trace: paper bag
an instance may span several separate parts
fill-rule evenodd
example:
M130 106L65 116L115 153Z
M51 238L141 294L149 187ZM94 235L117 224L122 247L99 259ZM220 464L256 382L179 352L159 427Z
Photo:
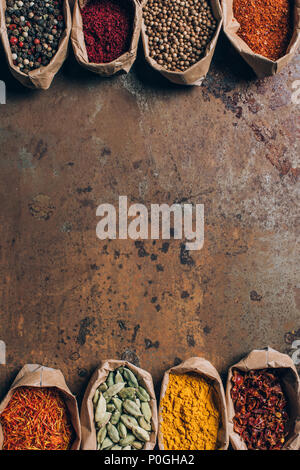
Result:
M229 436L232 446L237 450L247 450L247 446L238 433L234 432L233 420L235 413L234 405L231 394L233 370L236 369L243 371L262 369L278 369L284 392L289 404L290 423L289 424L289 434L286 442L282 448L286 450L295 450L300 449L300 383L298 374L291 358L287 355L276 351L270 348L262 350L254 350L247 356L239 362L230 367L227 380L226 397L229 425Z
M162 411L161 404L166 392L169 380L169 375L173 373L180 374L191 373L195 373L212 383L214 389L217 402L217 406L220 412L221 417L216 446L216 450L226 450L229 443L227 421L227 415L223 385L220 377L217 371L211 363L204 358L196 357L191 357L177 366L171 368L165 372L161 388L158 420L159 424L158 439L159 449L164 450L163 437L161 429L162 421Z
M286 54L276 61L273 61L253 52L243 39L239 37L237 33L239 29L240 25L234 17L233 14L233 0L222 0L223 18L224 16L223 25L224 31L227 36L234 47L254 71L259 78L261 78L275 74L281 71L285 65L289 63L295 55L300 43L300 0L295 0L294 13L294 28L293 35Z
M71 40L75 56L78 63L87 69L102 76L111 76L119 72L123 72L128 73L136 59L138 45L141 27L142 15L142 11L138 1L134 0L127 0L133 3L135 15L134 20L132 37L129 51L121 55L120 57L109 63L105 63L101 64L89 62L85 44L81 12L81 8L85 5L86 0L76 0L75 2L73 14L73 22L71 36Z
M46 367L36 364L27 364L21 369L4 399L0 405L0 415L8 404L12 396L15 389L26 386L33 387L55 387L60 391L70 414L70 418L74 431L74 440L71 446L71 450L77 450L80 448L81 434L79 415L76 398L70 391L60 370ZM4 438L1 423L0 426L0 451L2 448Z
M214 16L218 23L217 28L210 43L207 46L205 54L203 58L183 72L179 71L170 71L157 63L154 59L150 57L150 52L148 42L148 38L144 21L142 21L142 38L146 60L153 68L173 83L183 85L194 85L199 86L201 85L209 70L210 66L217 42L221 28L223 19L222 18L222 10L220 6L219 0L210 0L210 3ZM144 0L142 3L143 7L148 2Z
M146 442L142 450L151 450L155 447L157 432L157 404L153 385L152 376L146 371L126 361L108 359L108 360L102 362L99 367L94 373L88 385L83 399L80 416L81 420L82 440L81 449L86 450L96 450L97 446L96 437L96 431L94 419L94 409L92 401L97 388L101 383L105 382L110 371L113 371L121 366L125 366L133 372L138 379L140 384L147 390L151 398L149 403L152 413L152 418L151 422L152 426L150 441Z
M13 76L25 86L34 89L41 89L45 90L49 88L55 75L61 67L67 56L68 50L68 45L71 29L71 14L68 0L64 0L63 6L65 25L65 30L61 37L59 47L56 53L47 66L42 66L37 69L31 71L27 74L20 71L20 69L13 64L12 54L9 42L6 28L5 17L6 4L5 0L0 0L0 28L1 38L3 46L10 70Z

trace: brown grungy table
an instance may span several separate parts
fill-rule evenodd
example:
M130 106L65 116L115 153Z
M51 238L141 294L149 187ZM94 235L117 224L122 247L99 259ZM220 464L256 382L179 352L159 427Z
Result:
M299 161L300 107L292 102L293 82L300 79L300 55L279 75L258 81L221 34L211 70L202 87L189 88L174 86L152 71L145 62L141 50L133 70L127 75L104 80L80 68L71 56L47 92L25 90L10 76L2 54L0 77L7 86L7 105L0 105L1 279L0 339L6 342L6 365L0 365L0 388L2 397L23 363L39 363L61 369L72 391L81 397L92 372L102 358L125 358L151 372L158 388L164 370L190 356L202 355L212 362L225 378L229 366L252 349L268 346L293 354L292 342L300 337L299 244ZM162 241L101 241L96 238L96 208L101 203L117 204L119 195L127 195L130 201L146 204L184 202L205 204L205 243L202 251L186 253L178 240Z

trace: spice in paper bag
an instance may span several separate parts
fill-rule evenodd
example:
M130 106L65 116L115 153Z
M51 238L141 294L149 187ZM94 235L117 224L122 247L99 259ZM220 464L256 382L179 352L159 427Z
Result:
M202 358L191 358L177 366L172 368L165 373L162 385L159 410L159 446L161 450L218 450L227 449L228 445L227 418L223 386L219 374L209 362Z
M283 68L294 56L300 43L300 0L274 0L250 2L243 0L222 0L222 4L224 19L224 31L235 48L252 68L256 74L260 78L280 72Z
M0 0L0 16L2 41L11 72L22 84L30 88L48 89L55 75L60 68L66 57L68 48L68 42L71 29L71 17L69 5L67 0L52 1L43 4L26 0L15 2L11 0Z
M181 374L173 373L169 375L169 380L166 392L161 404L162 420L161 428L165 450L216 450L217 437L220 421L220 414L215 402L216 402L214 389L205 379L196 374L191 373Z
M128 72L135 61L141 25L141 8L139 4L136 0L77 0L74 7L72 33L71 38L74 51L77 61L83 66L89 70L104 76L109 76L121 71Z
M300 427L299 422L300 400L300 384L298 374L290 357L269 348L265 350L253 351L244 359L230 368L227 384L227 399L230 439L234 448L240 450L263 450L300 449Z
M154 448L156 442L157 426L157 411L152 379L149 373L125 361L108 360L102 363L100 367L94 374L89 384L83 400L81 415L82 435L83 433L82 448L92 450L150 450Z
M245 0L233 0L233 12L234 16L239 23L240 27L237 33L248 45L252 51L274 61L285 55L286 51L291 39L293 27L292 2L289 0L256 0L255 4Z
M23 367L16 378L10 390L0 406L0 448L4 450L62 450L79 449L80 443L80 428L79 417L76 399L69 390L60 371L37 365L29 365Z
M218 0L202 0L198 2L191 0L179 3L175 0L149 0L143 4L143 12L142 35L146 58L150 65L171 81L178 84L193 85L200 85L208 72L222 23L222 12Z
M90 62L99 63L108 63L118 58L129 50L130 43L132 35L132 31L134 16L134 10L133 5L129 2L128 4L114 0L89 0L81 10L83 25L84 38L88 56Z

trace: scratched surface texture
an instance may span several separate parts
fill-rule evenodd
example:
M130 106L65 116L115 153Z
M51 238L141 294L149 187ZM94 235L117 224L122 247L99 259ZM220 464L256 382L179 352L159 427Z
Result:
M225 379L228 367L252 349L270 346L296 356L300 337L299 233L299 164L300 107L291 102L292 83L300 78L300 55L280 75L258 81L221 35L210 73L201 88L182 88L171 85L145 64L141 50L131 74L104 80L79 68L71 55L48 92L35 92L24 89L10 76L2 54L0 77L7 84L7 105L0 105L0 189L1 193L0 254L0 339L6 342L6 365L0 365L0 391L3 396L20 367L28 362L61 368L71 389L80 399L92 372L102 358L126 358L151 372L158 390L164 370L190 356L203 355L213 363ZM154 203L193 202L205 204L205 244L202 251L187 254L179 241L101 241L96 238L96 208L101 202L117 205L119 195L128 195L129 202Z

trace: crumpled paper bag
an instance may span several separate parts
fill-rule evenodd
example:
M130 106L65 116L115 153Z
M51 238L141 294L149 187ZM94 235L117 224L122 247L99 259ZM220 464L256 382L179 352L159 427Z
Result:
M154 69L160 73L170 81L176 84L183 85L193 85L200 86L208 73L218 39L222 25L223 19L222 11L219 0L209 0L215 17L218 22L218 25L211 42L207 46L205 54L203 58L183 72L179 71L170 71L157 63L154 59L150 57L150 52L148 42L148 38L144 21L142 21L142 38L146 60ZM143 6L148 2L144 0L141 5Z
M19 372L7 394L0 405L0 414L6 408L15 389L25 386L36 387L56 387L61 393L63 397L70 414L70 418L74 431L75 438L71 446L71 450L77 450L80 448L81 432L78 408L76 398L71 392L66 383L63 375L60 370L46 367L36 364L26 364ZM4 438L1 423L0 426L0 451L2 448Z
M138 45L140 34L142 15L142 11L138 1L134 0L130 0L134 7L135 14L133 28L133 33L129 51L120 56L120 57L109 63L105 63L101 64L89 62L85 44L82 22L82 18L80 9L85 5L86 1L84 0L76 0L75 2L73 14L73 22L71 36L71 41L76 59L80 65L89 70L102 76L111 76L119 72L123 72L128 73L136 59Z
M230 394L232 385L231 381L233 374L233 369L237 369L244 371L263 369L279 369L285 394L289 401L290 415L290 431L287 441L283 447L284 450L296 450L300 449L300 382L298 374L293 362L289 356L281 353L269 347L262 350L254 350L247 356L237 363L230 367L228 374L226 393L226 397L228 417L229 436L232 446L237 450L247 450L247 446L238 433L234 432L233 421L235 414L234 404Z
M165 372L161 388L159 412L158 420L159 424L158 439L158 444L160 449L164 451L163 436L161 429L162 419L162 411L161 406L162 400L166 392L169 380L169 375L173 373L179 374L183 374L191 372L198 374L212 383L215 393L216 398L218 401L218 406L221 416L221 421L217 441L216 450L227 450L229 442L228 434L227 415L224 390L221 379L216 369L210 362L203 358L199 357L193 357L186 360L177 366L171 368Z
M259 78L261 78L279 73L294 57L300 44L300 0L295 0L294 13L294 30L292 38L286 54L276 61L269 60L261 55L254 53L246 43L246 42L237 35L240 25L234 17L233 14L233 0L222 0L222 6L224 18L223 27L225 33L232 44L237 51L250 66Z
M156 443L157 429L158 425L157 418L157 404L153 385L152 376L146 371L126 361L109 359L102 362L91 378L85 393L82 404L80 418L81 418L82 440L81 450L96 450L97 446L96 437L96 432L94 418L94 409L92 401L96 390L99 385L105 381L110 371L113 371L121 366L125 366L131 370L140 381L141 385L147 390L151 398L149 403L152 413L152 430L149 443L148 441L143 448L143 450L150 450L154 449Z
M0 0L0 34L4 50L11 73L17 80L25 86L32 89L41 89L45 90L49 88L57 72L58 72L66 58L68 53L68 45L71 29L71 14L68 0L64 0L63 6L65 23L66 28L61 37L59 47L56 53L47 66L42 66L37 69L30 71L27 75L19 70L13 63L12 54L7 33L5 20L6 0Z

